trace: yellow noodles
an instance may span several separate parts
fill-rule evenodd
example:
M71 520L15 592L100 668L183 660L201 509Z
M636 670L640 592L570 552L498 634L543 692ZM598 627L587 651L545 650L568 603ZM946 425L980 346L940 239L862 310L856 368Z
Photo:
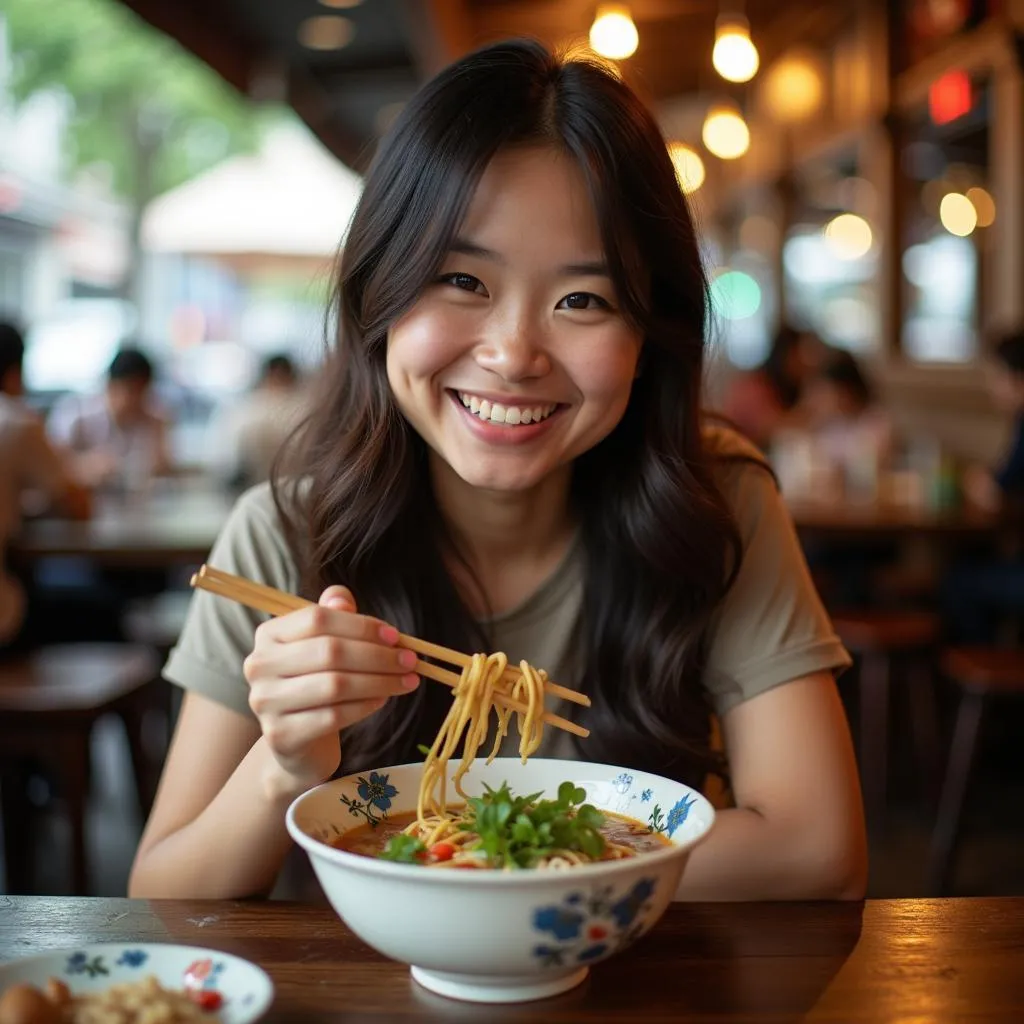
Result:
M465 801L466 795L461 786L461 780L470 769L480 748L486 743L492 707L497 713L498 725L493 745L487 759L488 764L494 760L507 733L512 710L493 703L494 692L502 692L527 705L527 713L516 713L520 735L520 753L523 763L540 748L543 736L544 686L548 675L542 670L537 670L524 661L520 662L521 675L508 690L501 680L509 661L504 653L474 654L455 688L452 706L425 761L417 804L417 826L427 833L433 823L443 835L449 822L446 807L448 764L464 732L465 738L462 760L452 779L457 792Z
M474 654L454 690L453 703L425 760L418 796L416 818L404 829L404 833L418 837L429 850L442 842L452 847L444 859L431 860L427 866L439 868L481 867L479 854L463 848L480 837L465 829L462 813L449 811L447 804L448 765L463 737L464 743L461 761L452 778L455 789L464 802L468 798L460 783L487 742L492 708L497 714L497 729L487 760L488 765L496 757L507 734L512 713L511 709L494 703L495 693L504 693L527 707L525 712L516 712L520 740L519 751L523 763L540 748L543 736L544 690L547 674L524 661L520 662L520 674L510 686L503 678L508 662L505 653ZM539 868L564 869L591 862L592 858L573 850L555 850L537 864ZM605 848L605 859L618 859L636 854L631 847L608 841Z

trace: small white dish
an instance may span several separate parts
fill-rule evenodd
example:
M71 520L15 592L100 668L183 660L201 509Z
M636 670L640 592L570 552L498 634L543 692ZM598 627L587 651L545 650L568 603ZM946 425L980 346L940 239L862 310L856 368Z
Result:
M0 965L0 994L14 984L24 983L43 988L50 977L63 981L74 996L102 991L114 984L139 982L152 975L164 988L180 990L191 988L217 992L224 1000L215 1013L210 1013L211 1024L251 1024L264 1015L273 1000L274 988L269 976L259 967L237 956L206 948L171 944L122 942L89 944L20 959Z
M656 924L674 895L692 849L707 836L714 822L714 810L704 796L675 781L634 770L594 763L531 758L529 762L498 758L489 766L478 760L462 782L470 796L481 794L484 783L496 788L507 781L515 793L554 793L565 779L586 790L588 803L637 820L669 841L665 847L628 859L600 862L560 871L440 871L367 857L334 848L331 844L348 830L368 824L373 828L393 815L415 811L423 763L389 767L328 782L298 797L288 810L287 825L291 836L308 854L324 892L345 924L372 948L409 966L417 984L447 998L484 1003L511 1003L550 998L583 982L589 968L627 947Z

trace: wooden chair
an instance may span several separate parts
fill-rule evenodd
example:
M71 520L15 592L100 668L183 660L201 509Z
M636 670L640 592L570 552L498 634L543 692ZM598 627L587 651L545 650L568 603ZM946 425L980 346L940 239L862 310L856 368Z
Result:
M848 650L858 656L860 719L859 756L866 813L870 825L877 830L883 826L886 804L888 774L890 693L894 665L898 660L905 669L911 708L911 723L916 751L929 797L935 796L940 775L939 731L935 696L932 684L929 654L939 635L940 620L929 612L878 609L835 613L831 616L834 628Z
M941 660L942 672L961 692L946 775L930 849L928 869L928 889L936 896L945 894L949 887L953 862L960 833L962 813L973 767L984 713L993 697L1024 695L1024 651L1014 648L954 648L945 652Z
M85 822L90 772L90 739L94 723L103 715L115 713L124 721L142 814L148 814L155 792L159 769L147 756L142 739L142 718L147 711L159 665L153 650L139 645L73 645L48 647L19 659L0 663L0 793L8 892L24 892L30 883L28 856L29 808L19 767L28 759L37 759L50 767L65 802L71 830L71 867L73 894L87 894L88 872L85 837Z

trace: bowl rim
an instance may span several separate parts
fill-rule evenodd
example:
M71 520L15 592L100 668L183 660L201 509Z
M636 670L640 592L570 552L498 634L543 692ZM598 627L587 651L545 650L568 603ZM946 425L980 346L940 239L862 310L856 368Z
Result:
M551 758L530 758L530 764L559 764L576 765L604 773L637 772L672 785L682 787L697 798L708 818L708 825L699 835L682 845L671 840L665 848L647 852L640 857L583 864L570 869L545 871L529 870L432 871L416 865L395 863L337 849L303 831L296 822L296 813L301 804L315 793L355 779L371 771L379 773L421 767L423 762L411 762L371 769L329 780L309 789L292 800L286 814L286 827L292 839L310 855L314 855L332 864L361 874L400 879L418 879L429 885L445 885L451 883L478 888L496 886L509 887L560 886L574 879L591 879L635 870L638 864L651 865L652 870L676 858L686 856L712 832L716 821L716 810L704 795L686 784L654 773L596 762ZM498 761L520 761L515 757L494 759Z

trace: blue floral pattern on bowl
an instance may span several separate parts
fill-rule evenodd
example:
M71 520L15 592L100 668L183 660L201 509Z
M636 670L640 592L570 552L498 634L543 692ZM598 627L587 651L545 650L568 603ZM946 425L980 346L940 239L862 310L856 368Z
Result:
M652 908L650 901L655 889L655 879L642 877L624 894L615 894L613 886L596 887L590 893L572 892L559 903L536 908L533 917L533 927L551 938L533 948L533 953L543 966L561 968L575 964L587 964L624 948L641 936L647 929L647 914Z
M627 772L622 772L611 780L612 789L622 798L617 803L617 812L631 815L629 804L638 799L641 804L655 802L645 821L651 831L672 837L688 818L690 811L697 801L696 797L682 797L667 812L658 804L652 788L643 788L639 794L632 792L635 777ZM632 816L641 817L637 814Z
M370 772L367 777L358 775L356 789L359 800L342 793L340 800L348 808L351 815L364 818L373 829L382 821L387 820L393 799L398 795L398 789L389 782L389 774Z
M677 829L686 821L690 811L696 802L696 797L689 800L684 796L670 809L666 817L659 805L655 805L648 819L648 824L651 830L672 837Z

